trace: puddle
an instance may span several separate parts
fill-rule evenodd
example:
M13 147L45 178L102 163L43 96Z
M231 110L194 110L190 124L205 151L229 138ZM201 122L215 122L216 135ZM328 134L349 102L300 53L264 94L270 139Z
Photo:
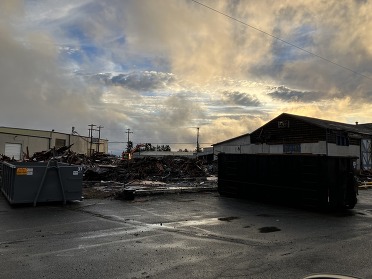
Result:
M223 221L229 222L236 219L239 219L239 217L235 217L231 216L232 217L222 217L218 218L218 220Z
M276 227L261 227L263 228L259 228L260 233L269 233L279 231L280 231L282 230Z

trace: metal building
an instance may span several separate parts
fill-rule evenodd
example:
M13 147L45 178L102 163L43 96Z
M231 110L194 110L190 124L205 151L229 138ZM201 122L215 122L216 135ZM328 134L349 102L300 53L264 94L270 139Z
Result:
M371 152L372 132L372 123L364 124L349 124L296 115L283 113L251 133L213 145L215 155L220 152L233 153L244 153L248 154L267 153L281 154L286 153L321 154L331 156L355 156L359 158L356 167L365 170L372 170Z
M251 143L250 138L250 134L245 134L240 136L229 139L215 144L213 144L213 153L215 157L220 153L227 153L238 154L242 153L242 150L241 150L243 146L249 146Z
M108 153L108 140L104 139L100 139L98 144L98 139L93 138L91 143L91 137L81 136L75 133L71 134L57 132L53 130L49 131L17 128L5 127L0 127L0 153L16 160L22 160L27 152L32 156L36 152L48 150L54 147L59 148L64 146L68 146L72 144L71 150L76 153L89 155L92 152L98 151Z

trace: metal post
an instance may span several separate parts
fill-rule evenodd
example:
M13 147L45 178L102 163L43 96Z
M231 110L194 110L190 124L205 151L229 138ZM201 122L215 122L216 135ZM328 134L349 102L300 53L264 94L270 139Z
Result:
M100 150L100 137L101 129L105 127L102 126L98 126L98 144L97 151L99 154Z
M130 152L129 147L130 138L130 134L134 132L130 132L130 131L129 127L125 133L127 133L127 152Z
M90 133L90 143L89 156L92 156L92 152L93 136L93 127L97 125L91 124L87 126L89 126L91 128L89 129Z
M49 142L49 148L47 149L51 149L51 145L53 144L51 144L53 136L54 129L52 129L50 133Z
M197 142L196 153L196 157L198 157L198 152L200 151L199 140L199 127L197 127Z

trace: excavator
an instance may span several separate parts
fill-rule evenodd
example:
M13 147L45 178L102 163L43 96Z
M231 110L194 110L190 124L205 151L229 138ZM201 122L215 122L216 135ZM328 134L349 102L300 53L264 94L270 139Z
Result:
M122 160L131 160L133 156L133 154L137 151L142 147L146 146L146 144L137 144L135 148L134 148L129 152L127 152L123 151L122 154Z

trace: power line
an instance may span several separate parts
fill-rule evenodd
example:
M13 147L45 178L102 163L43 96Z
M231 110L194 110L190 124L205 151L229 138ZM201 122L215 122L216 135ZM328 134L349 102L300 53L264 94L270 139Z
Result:
M195 144L195 142L186 142L182 143L178 142L174 143L165 142L157 143L149 142L153 145L158 144L156 145L162 144L162 145L166 144L171 145L179 145L183 144L181 145L191 144ZM107 143L112 144L126 143L128 142L118 141L110 141ZM200 141L199 145L201 144L205 145L206 144L215 144L211 142L210 143L202 142L201 143Z
M372 78L368 76L354 70L348 67L342 65L331 60L321 56L317 54L307 50L290 42L283 39L256 27L240 20L222 12L202 3L195 0L190 0L206 8L224 16L248 27L264 34L268 36L286 44L290 46L298 49L309 54L327 62L343 69L351 72L355 74L371 80L372 80Z

